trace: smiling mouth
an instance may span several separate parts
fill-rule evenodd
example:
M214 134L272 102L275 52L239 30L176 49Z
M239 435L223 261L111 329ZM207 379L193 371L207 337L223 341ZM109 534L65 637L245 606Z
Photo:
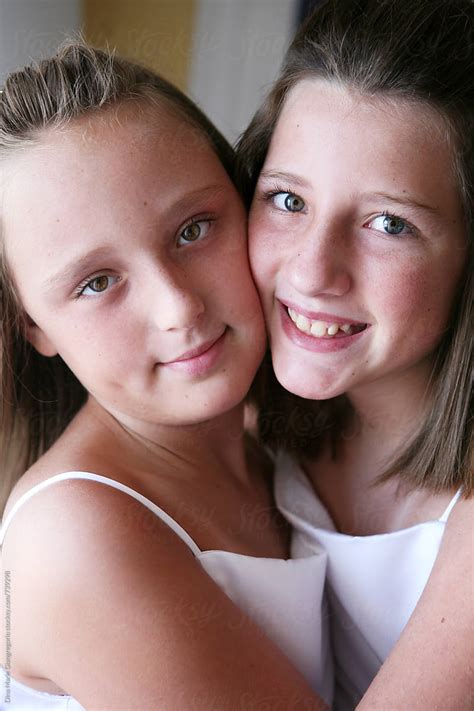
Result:
M339 323L334 321L313 320L287 306L287 313L297 329L306 335L316 338L340 338L354 335L361 332L367 328L368 323Z
M171 365L177 363L184 363L191 360L196 359L202 356L212 349L223 337L227 331L227 327L218 337L211 340L207 341L199 346L192 349L186 352L177 358L170 361L162 362L161 365Z

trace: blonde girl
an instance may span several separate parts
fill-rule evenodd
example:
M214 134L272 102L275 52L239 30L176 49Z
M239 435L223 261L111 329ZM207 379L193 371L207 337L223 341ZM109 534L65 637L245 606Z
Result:
M37 66L28 67L8 77L0 98L1 228L1 398L2 476L14 473L2 523L2 703L13 711L78 710L324 708L314 689L331 699L328 646L320 616L326 560L324 554L288 562L288 530L274 509L269 464L243 432L244 400L265 348L262 312L248 267L244 209L233 182L232 150L198 109L176 89L146 69L81 44L71 44Z

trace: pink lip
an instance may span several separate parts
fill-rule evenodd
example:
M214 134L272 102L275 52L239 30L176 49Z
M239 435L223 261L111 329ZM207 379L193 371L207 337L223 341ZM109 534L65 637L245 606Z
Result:
M289 316L286 306L280 302L280 314L282 326L285 334L294 344L306 350L321 353L330 353L340 351L350 347L364 336L367 332L370 326L362 331L351 335L343 335L332 337L316 337L310 336L300 331L295 325ZM332 316L333 322L337 322L336 317ZM318 316L322 320L331 320ZM341 321L338 323L348 323L348 321ZM311 317L315 320L317 318Z
M175 360L164 363L160 363L160 366L187 373L193 375L202 375L213 367L221 354L227 332L227 327L219 338L204 343L197 347L186 352Z
M341 316L324 312L315 312L309 311L291 302L279 300L280 303L286 308L290 308L298 313L305 316L311 320L318 320L330 323L334 323L342 325L346 324L353 325L358 325L365 322L358 321L346 316Z

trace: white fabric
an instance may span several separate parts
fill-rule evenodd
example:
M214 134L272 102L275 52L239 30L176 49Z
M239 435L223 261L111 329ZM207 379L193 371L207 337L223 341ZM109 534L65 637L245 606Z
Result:
M332 700L333 686L333 672L329 646L327 616L323 611L323 593L327 559L323 551L312 549L308 556L292 560L253 557L219 550L201 551L182 527L160 508L137 492L114 480L87 472L68 472L52 477L31 489L20 498L2 524L0 539L1 544L11 521L18 510L29 499L48 486L70 479L87 479L114 487L135 498L158 516L189 546L207 572L236 604L254 620L279 647L329 704ZM85 711L72 697L46 694L19 683L0 667L4 690L8 684L12 703L5 703L5 711Z
M441 518L391 533L367 536L351 536L338 532L303 471L288 454L280 453L276 463L275 481L277 506L294 528L291 553L293 557L306 556L323 548L328 554L327 582L331 624L331 639L336 667L336 687L334 709L345 711L354 709L398 639L417 603L428 579L438 552L446 521L461 492L456 494Z

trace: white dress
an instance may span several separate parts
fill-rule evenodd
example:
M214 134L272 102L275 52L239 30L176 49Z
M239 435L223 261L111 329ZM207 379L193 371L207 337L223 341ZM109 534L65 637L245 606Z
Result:
M0 545L2 545L8 526L18 510L27 500L46 487L71 479L87 479L116 488L133 497L153 512L173 530L190 548L205 570L237 605L254 620L281 649L327 703L331 705L333 690L333 674L327 627L327 615L323 611L323 594L327 560L323 552L312 550L309 555L293 560L254 557L220 550L201 551L185 530L164 511L148 499L132 489L112 479L86 472L66 472L52 477L27 491L15 504L3 522L0 534ZM69 695L49 694L35 690L16 681L5 668L0 667L0 709L11 711L84 711L83 707Z
M277 459L275 477L275 494L277 506L293 527L291 554L295 558L309 555L323 548L328 554L327 583L331 625L331 638L336 670L336 688L333 708L339 711L353 711L398 639L413 611L427 582L437 555L449 513L460 496L460 491L455 495L441 518L391 533L366 536L351 536L338 532L304 472L288 454L280 453Z

